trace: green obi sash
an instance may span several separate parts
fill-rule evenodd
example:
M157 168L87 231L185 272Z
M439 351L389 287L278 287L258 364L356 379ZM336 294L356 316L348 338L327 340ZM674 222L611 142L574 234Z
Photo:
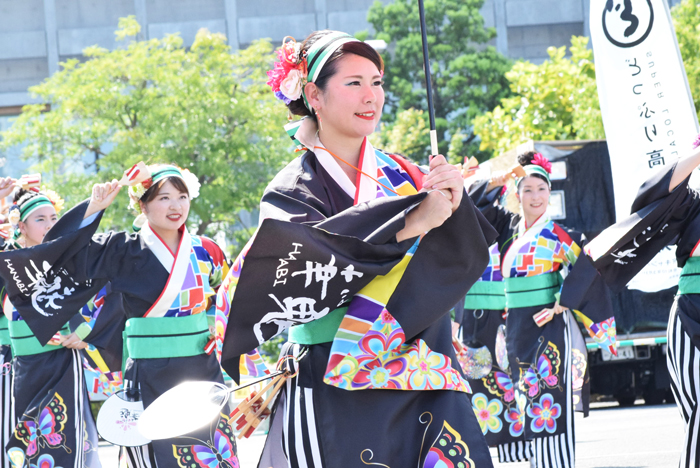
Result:
M15 356L19 356L34 355L57 350L64 347L60 345L50 345L42 346L25 321L8 321L9 329L9 333L11 341L12 351ZM67 323L61 330L61 334L69 334L70 331Z
M140 359L187 357L205 354L205 347L209 340L210 333L206 313L201 313L183 317L143 317L131 318L127 320L124 332L124 350L125 358Z
M7 317L0 312L0 345L6 346L11 344L11 340L10 338L8 321Z
M700 294L700 257L690 257L686 262L681 272L678 287L678 295L693 294Z
M349 307L345 306L334 310L323 317L314 321L304 324L300 324L290 327L288 334L288 341L302 345L308 346L323 343L332 342L339 330L340 325Z
M558 297L562 280L561 276L558 271L545 274L526 277L522 277L504 278L505 284L506 304L508 308L518 308L538 306L542 306L554 303Z
M488 310L502 310L506 307L505 284L501 281L476 281L465 297L465 304L464 308L470 310L477 310L481 309Z

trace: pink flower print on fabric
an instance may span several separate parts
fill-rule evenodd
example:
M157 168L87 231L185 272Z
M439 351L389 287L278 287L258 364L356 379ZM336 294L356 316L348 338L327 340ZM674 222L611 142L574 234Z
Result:
M445 377L445 373L450 370L446 356L431 351L423 341L419 340L419 346L413 347L409 352L409 384L412 389L424 390L428 390L445 388L448 383Z
M399 328L392 331L389 336L376 332L370 331L359 343L360 350L364 353L357 356L359 368L353 381L353 387L363 388L368 386L375 388L402 389L405 385L403 376L407 367L406 359L402 357L393 358L392 350L400 347L405 339L403 331Z
M505 414L505 420L510 423L509 427L509 431L510 435L514 437L518 437L522 435L524 431L525 415L517 406L515 406L508 409Z
M545 430L549 433L552 434L556 432L556 420L561 416L561 406L555 402L551 394L543 394L540 399L539 403L533 402L527 410L527 414L532 419L530 427L533 432L539 433Z
M407 390L452 390L471 393L469 385L452 366L451 361L447 356L432 351L422 339L409 344L405 344L405 335L399 323L388 311L384 310L377 317L371 328L344 357L328 371L324 377L324 383L347 390L380 389Z
M223 343L227 326L230 309L230 305L233 299L244 262L245 258L253 243L256 236L253 235L234 262L231 268L221 284L217 293L216 300L215 320L214 331L216 347L215 347L217 359L221 362Z
M383 325L387 325L392 327L397 326L397 324L395 318L385 309L381 312L380 317L381 322Z
M55 461L53 457L49 454L43 454L38 457L36 464L30 464L30 468L62 468L55 466Z

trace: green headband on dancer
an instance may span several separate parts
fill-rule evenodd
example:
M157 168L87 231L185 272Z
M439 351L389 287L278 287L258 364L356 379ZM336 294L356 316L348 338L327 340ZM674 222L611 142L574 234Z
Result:
M124 185L128 185L128 192L130 200L129 207L139 214L132 225L134 230L137 232L146 221L145 215L141 212L139 202L150 188L155 184L165 179L173 177L183 180L187 188L190 199L198 197L201 186L196 176L187 169L182 169L173 165L160 165L148 167L142 161L126 171L123 178Z
M516 188L522 180L527 176L538 175L545 179L551 191L551 182L550 178L551 170L551 162L540 153L535 153L533 158L530 164L523 166L526 176L521 178L515 178Z
M322 37L315 42L309 49L306 56L307 68L307 75L306 80L311 83L315 83L328 60L343 44L350 42L361 42L347 33L336 31L333 32ZM304 91L302 86L302 94L306 107L310 110L312 110Z
M19 206L20 217L20 221L25 222L30 215L35 211L40 208L46 206L54 206L47 196L40 194L39 195L29 198L20 205Z
M525 176L538 175L544 177L551 189L551 183L549 175L545 169L540 166L534 165L527 165L523 167L527 175ZM525 177L521 178L516 178L516 186L522 181Z
M180 179L185 180L181 170L175 166L169 165L159 167L159 168L152 172L152 182L153 184L157 183L162 180L169 177L175 177Z

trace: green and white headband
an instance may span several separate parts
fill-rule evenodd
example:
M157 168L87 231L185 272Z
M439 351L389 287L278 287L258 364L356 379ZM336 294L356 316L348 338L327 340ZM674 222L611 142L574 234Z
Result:
M36 210L45 206L54 206L50 199L46 196L42 194L39 194L30 198L29 198L21 204L17 206L19 206L19 221L25 222L30 215Z
M132 226L136 232L139 230L146 220L142 212L141 214L139 202L145 194L147 190L157 183L169 177L175 177L184 181L191 199L198 197L201 185L197 177L187 169L182 169L176 166L170 165L157 166L152 169L141 162L126 171L122 180L125 181L122 185L128 185L128 192L130 200L129 207L139 213Z
M340 47L346 43L353 42L361 42L347 33L337 31L333 31L317 40L309 49L306 56L307 66L307 82L315 83L328 60ZM312 109L302 88L302 95L306 106L310 111Z
M526 176L537 175L544 177L551 189L551 183L549 175L545 169L540 166L534 165L527 165L522 168L525 170ZM521 182L525 177L521 178L516 178L516 186Z
M535 175L543 176L551 190L551 182L550 178L551 170L551 162L540 153L535 153L531 164L523 166L526 176L521 178L516 178L515 182L517 187L522 179L528 176Z

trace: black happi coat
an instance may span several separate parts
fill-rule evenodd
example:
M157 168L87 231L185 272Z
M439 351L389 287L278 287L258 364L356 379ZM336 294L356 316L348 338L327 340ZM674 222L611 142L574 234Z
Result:
M235 373L239 355L258 345L244 330L250 329L271 306L263 301L268 294L279 290L273 288L275 262L288 251L292 242L304 243L304 249L311 248L311 242L301 242L302 234L315 239L316 254L335 255L339 270L348 263L365 273L359 282L346 286L347 300L378 274L386 274L413 244L415 239L397 243L395 235L405 226L405 213L424 198L425 194L379 199L353 206L353 199L339 186L318 161L314 153L308 152L293 161L277 175L267 188L261 202L262 225L246 257L232 302L223 354L224 368L230 373ZM287 424L293 429L295 420L304 428L314 418L322 466L345 467L361 466L362 460L387 466L435 466L425 458L437 440L446 440L449 448L458 447L453 460L456 465L463 443L467 445L470 458L476 467L490 467L491 459L467 394L454 391L359 390L348 391L324 383L323 377L330 358L331 342L308 346L308 353L300 362L295 392L311 391L313 395L312 415L307 406L305 415L293 414ZM439 228L433 229L423 239L386 307L405 330L406 343L421 338L432 350L449 357L455 370L459 368L452 345L449 310L479 276L487 264L488 247L496 234L465 195L458 210ZM303 281L294 285L291 280L282 285L278 297L303 294L316 299L316 310L327 304L331 310L339 306L337 295L329 303L303 287ZM280 253L268 253L274 259L267 273L263 274L261 250L275 249L278 244ZM265 452L281 446L280 435L270 432ZM295 467L300 453L290 441L290 459ZM275 242L268 241L266 231L276 228ZM277 407L271 425L275 427L275 419L285 417ZM450 426L462 440L456 440L446 430ZM328 283L329 297L334 284ZM291 435L301 440L302 434Z
M594 264L611 287L617 290L621 289L662 249L669 245L677 245L676 256L679 267L683 267L696 250L700 239L700 192L689 187L687 178L669 194L669 187L676 163L658 172L641 186L631 208L632 215L607 229L592 241L590 254L594 260ZM676 297L677 314L695 347L700 348L700 297L696 294L683 294Z
M76 289L71 295L65 295L63 309L73 306L76 311L107 283L111 283L112 296L121 296L121 305L102 311L101 316L109 312L126 314L126 318L142 317L157 300L167 283L169 273L154 254L145 244L140 235L123 232L109 232L105 234L95 234L101 218L101 213L89 224L80 228L88 202L83 202L66 213L50 231L40 246L0 255L0 264L6 267L8 259L16 265L27 265L31 259L37 265L46 260L52 267L51 272L62 279L62 283ZM163 393L185 381L196 380L223 382L221 369L214 353L187 357L127 360L124 379L135 382L140 388L145 408ZM29 299L19 291L8 268L0 268L0 274L10 285L8 289L11 299L37 336L50 337L57 329L58 323L68 321L59 313L50 317L44 317L36 313ZM189 434L190 438L165 439L152 442L150 454L160 466L178 466L178 456L173 453L173 446L191 446L195 443L202 444L212 438L212 430L207 427ZM109 328L92 331L105 338L105 342L115 342ZM235 448L235 442L231 437L229 443ZM21 273L21 268L15 268L15 272ZM119 352L112 350L113 356Z
M97 452L98 437L91 409L84 377L81 351L65 348L59 348L51 351L32 355L14 355L13 368L2 368L3 387L0 393L3 399L2 412L3 428L1 461L11 457L16 464L24 457L28 464L97 468L101 467ZM7 363L12 360L11 346L2 346ZM31 430L35 426L40 426L42 434L32 440ZM0 296L0 303L5 304L6 291L3 286ZM54 413L51 419L45 418L48 412ZM77 314L73 317L82 321L81 315ZM12 319L18 319L14 310ZM12 386L6 385L5 378Z

